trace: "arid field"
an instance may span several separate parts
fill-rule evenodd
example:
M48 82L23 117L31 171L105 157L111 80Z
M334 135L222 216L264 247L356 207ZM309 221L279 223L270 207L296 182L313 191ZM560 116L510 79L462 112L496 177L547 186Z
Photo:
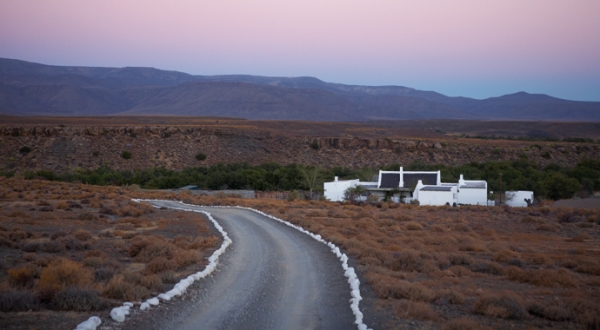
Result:
M363 303L388 316L389 328L473 329L600 328L600 211L546 206L520 209L503 207L435 207L389 204L357 205L315 201L288 201L231 198L224 195L212 197L144 191L136 187L104 187L43 181L0 178L0 239L2 259L0 266L0 328L69 328L95 314L107 318L110 307L129 300L138 301L172 286L177 280L202 268L205 258L220 240L200 215L157 209L131 202L130 198L159 198L180 199L198 205L242 205L258 209L299 225L335 243L353 259L367 293Z

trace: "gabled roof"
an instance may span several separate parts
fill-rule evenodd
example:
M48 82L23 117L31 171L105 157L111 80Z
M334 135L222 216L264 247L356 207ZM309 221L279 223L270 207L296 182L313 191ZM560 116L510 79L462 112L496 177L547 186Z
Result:
M382 173L381 176L381 182L379 187L382 188L399 188L400 176L399 172L397 173Z
M437 185L437 172L432 173L403 173L404 187L413 187L417 184L420 179L424 185Z

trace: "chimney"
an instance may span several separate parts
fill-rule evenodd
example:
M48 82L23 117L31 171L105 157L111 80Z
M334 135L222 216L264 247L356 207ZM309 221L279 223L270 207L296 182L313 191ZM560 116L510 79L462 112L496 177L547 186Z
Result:
M460 174L459 182L458 183L460 189L460 186L464 185L465 183L464 179L463 174Z
M337 182L338 180L338 176L335 176L334 181Z
M400 170L400 176L399 187L403 188L404 187L403 174L403 168L401 165Z
M438 170L437 177L437 185L440 186L441 186L441 172L442 171Z

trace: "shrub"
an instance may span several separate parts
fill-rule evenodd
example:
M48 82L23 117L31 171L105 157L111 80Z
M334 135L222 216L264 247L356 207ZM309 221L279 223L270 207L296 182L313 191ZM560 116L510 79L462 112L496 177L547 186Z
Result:
M423 228L420 224L412 221L405 223L405 229L408 230L422 230Z
M16 242L18 242L28 237L28 233L24 230L15 228L10 232L9 233L8 237L11 241Z
M8 239L4 237L0 237L0 247L12 248L13 247L13 243ZM24 251L27 252L34 252L32 251Z
M195 159L199 161L203 161L208 157L203 153L198 153L199 154L196 154L195 158L197 158Z
M146 299L150 297L150 291L146 288L142 286L138 285L134 285L129 288L128 288L126 292L125 299L129 301L138 301L144 299Z
M523 223L527 223L538 224L544 223L542 222L544 221L537 217L526 216L521 219L522 224Z
M22 154L27 154L31 152L32 150L31 148L27 146L24 146L20 148L19 151Z
M519 297L511 293L507 292L500 295L494 296L485 296L478 299L474 305L474 312L488 317L495 317L499 318L520 320L526 316L526 311Z
M81 214L77 217L78 220L89 221L98 220L98 217L92 213L86 212Z
M559 225L555 224L545 223L546 224L542 224L536 228L536 230L543 231L557 232L559 228Z
M427 264L421 257L420 253L416 251L412 250L407 250L400 252L391 252L392 259L385 261L386 266L395 271L417 272L421 272Z
M449 255L449 259L451 264L455 266L459 266L463 265L467 266L471 264L473 262L473 258L467 254L463 253L454 253Z
M539 269L531 272L531 277L529 281L533 285L549 287L578 287L578 282L575 274L565 269L559 269L555 270L547 269Z
M106 253L100 250L88 250L90 251L86 251L84 255L84 258L92 257L105 258L107 257Z
M94 281L97 282L106 282L112 279L115 273L116 272L112 269L106 268L99 268L101 269L96 269L93 274L94 276Z
M397 299L406 299L414 301L429 302L433 301L436 297L435 293L430 289L419 284L415 284L385 275L371 273L367 274L367 279L375 291L378 297L382 299L386 299L390 298Z
M215 236L208 236L210 237L198 238L187 247L190 249L194 249L205 250L216 246L219 241L219 238Z
M33 310L38 310L40 306L36 298L32 292L26 291L14 291L9 291L0 292L0 311L5 312L13 312Z
M177 283L178 281L178 279L176 275L173 271L168 271L161 274L160 274L162 282L165 283L170 284Z
M153 275L147 275L141 278L139 282L143 286L150 290L156 291L160 291L159 292L163 290L163 283L161 277L158 275Z
M180 250L180 251L176 253L174 259L178 267L181 268L185 267L189 265L194 264L200 261L201 257L200 253L196 251L192 250L187 251L183 250Z
M24 288L29 289L33 287L35 278L39 276L39 269L31 264L25 264L27 265L20 266L16 268L10 269L7 271L10 284L18 288Z
M78 263L68 259L59 258L42 270L38 287L40 290L49 291L50 293L54 293L71 286L82 287L89 285L92 281L92 272Z
M560 269L554 270L550 269L524 270L514 266L510 266L505 269L505 276L510 280L524 283L526 282L537 286L552 287L577 287L578 285L576 277L569 271L565 269Z
M568 321L572 319L571 311L560 301L556 301L551 304L547 305L543 305L537 302L532 304L528 306L527 311L532 315L553 321L559 321L557 322Z
M130 257L136 257L145 247L149 245L153 242L150 238L144 237L136 237L135 239L131 241L131 244L128 250L128 253Z
M286 201L291 202L296 200L300 198L300 195L298 191L294 190L288 193Z
M127 151L122 151L121 156L124 159L128 160L132 158L132 156L131 152Z
M79 240L82 241L86 241L92 238L93 237L91 233L89 231L81 229L79 229L73 233L73 236Z
M442 292L442 297L448 301L450 303L454 305L460 305L464 303L465 299L465 298L461 293L451 290L447 290Z
M67 236L67 233L63 231L59 231L52 234L51 239L51 240L55 240L61 237Z
M457 223L459 224L455 224L450 228L454 231L461 232L467 232L471 231L471 229L467 224L461 223Z
M104 296L109 298L122 300L126 299L127 293L128 288L132 286L132 284L125 281L122 276L115 276L107 284L103 293Z
M175 260L171 260L161 256L160 256L151 260L146 266L146 271L151 274L161 273L165 271L173 270L177 268L177 263Z
M21 245L20 248L22 251L27 252L37 252L40 248L40 244L36 242L28 242L26 243Z
M65 249L66 249L70 251L82 251L86 249L87 245L83 243L78 239L70 235L63 237L54 242L55 243L57 242L63 245Z
M461 317L459 318L453 319L447 322L444 326L443 330L484 330L491 329L476 322L476 321L466 317Z
M483 261L475 264L473 264L469 267L471 271L476 272L490 274L495 275L499 275L503 274L503 270L502 266L494 262L487 262Z
M68 208L69 206L67 202L65 201L60 201L54 206L58 209L62 209L63 210Z
M149 244L139 251L135 257L135 260L139 262L148 262L158 257L170 258L173 257L174 252L175 248L171 243L165 242L153 242Z
M493 256L493 260L498 262L502 262L506 263L513 259L521 257L519 255L519 254L513 251L505 249L494 254Z
M44 252L53 253L61 253L65 251L65 245L60 243L61 242L53 241L49 241L47 242L43 242L40 246L40 250Z
M423 320L438 321L440 316L429 306L431 305L421 302L413 302L405 300L401 300L398 308L397 309L397 314L402 317L406 318Z
M69 310L81 312L94 311L100 310L108 307L108 304L101 299L96 291L95 291L73 287L69 287L63 290L62 290L56 294L52 301L53 307L59 310Z
M95 268L93 269L99 268L103 266L106 259L98 257L86 257L82 261L85 266L91 268Z

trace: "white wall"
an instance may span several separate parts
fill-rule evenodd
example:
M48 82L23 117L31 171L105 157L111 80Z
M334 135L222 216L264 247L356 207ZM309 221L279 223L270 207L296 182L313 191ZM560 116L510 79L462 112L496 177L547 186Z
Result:
M324 182L324 197L331 201L344 201L344 191L349 188L359 185L359 180L357 179L355 180L348 180L328 182Z
M514 207L527 207L527 203L524 200L525 198L530 199L533 203L534 197L533 191L506 191L505 193L506 201L506 205L508 205Z
M419 191L418 198L420 205L428 205L439 206L448 204L451 205L457 201L452 197L456 191L454 189L450 191L425 191L423 190Z
M462 188L458 193L458 204L474 205L478 205L487 206L487 188Z

